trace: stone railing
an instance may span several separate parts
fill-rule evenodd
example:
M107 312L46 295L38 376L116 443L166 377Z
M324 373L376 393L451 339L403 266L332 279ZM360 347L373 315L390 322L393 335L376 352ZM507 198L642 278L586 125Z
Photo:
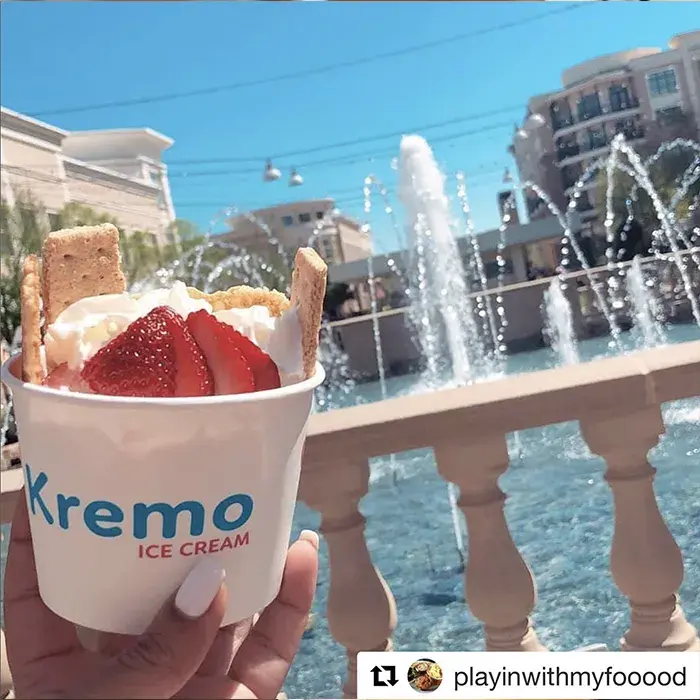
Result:
M683 557L659 512L652 484L655 471L646 457L664 432L661 403L700 395L700 341L562 368L513 376L503 380L339 410L314 416L306 447L299 499L321 514L321 531L328 545L330 576L327 616L331 634L349 653L345 696L355 696L355 659L358 651L390 649L398 615L390 589L371 560L364 534L365 521L358 504L369 489L369 458L432 446L440 475L460 488L459 505L465 515L468 533L468 557L465 573L466 602L474 616L483 623L486 650L544 651L530 620L537 595L532 573L515 546L504 516L504 495L497 482L509 467L507 433L577 419L589 448L607 462L606 480L613 491L615 516L610 565L615 584L629 602L632 621L621 643L624 650L700 650L697 632L686 620L676 597L683 578Z
M364 534L365 520L358 505L369 489L369 458L432 446L440 475L460 489L459 506L465 515L468 533L468 556L465 572L466 601L473 615L483 623L486 650L545 651L530 620L537 597L533 575L513 541L504 514L505 495L497 482L510 466L506 438L510 432L568 421L579 421L581 432L591 451L605 460L614 502L614 532L609 561L613 580L631 608L629 628L622 637L622 650L700 650L697 631L686 619L677 599L683 576L683 557L658 509L653 487L654 470L646 457L664 432L661 404L700 395L700 345L697 341L561 368L513 376L497 381L344 409L312 416L298 498L321 515L321 531L328 545L330 584L326 614L331 634L348 652L348 671L344 696L354 698L356 654L362 650L390 650L398 613L389 587L372 561ZM19 469L2 474L2 522L10 518L21 482Z

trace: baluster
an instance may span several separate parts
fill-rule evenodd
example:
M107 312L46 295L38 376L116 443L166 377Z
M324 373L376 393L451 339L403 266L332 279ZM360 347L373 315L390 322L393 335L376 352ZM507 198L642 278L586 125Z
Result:
M356 698L356 654L361 651L392 651L391 637L397 622L396 607L392 593L380 573L373 565L365 538L365 519L359 511L359 501L367 494L369 486L369 465L367 460L339 462L334 460L329 463L327 457L323 467L312 464L305 458L298 498L322 515L320 531L327 543L330 569L330 583L327 607L327 617L332 637L347 649L348 661L347 679L343 689L345 698Z
M458 503L466 518L468 537L468 557L465 573L466 600L473 615L484 624L486 649L490 651L546 651L531 625L530 616L536 600L536 589L532 574L513 542L504 514L505 495L498 486L498 478L507 470L509 463L506 435L499 435L482 442L472 443L454 441L436 446L435 451L438 470L443 477L459 486L461 493Z
M611 488L614 502L614 531L611 549L610 564L613 579L619 590L628 599L631 610L630 626L621 641L622 650L680 651L700 649L697 631L686 619L678 601L678 591L683 579L683 561L681 552L660 513L653 488L654 469L648 461L648 453L657 443L664 430L660 406L654 406L633 414L600 416L594 421L581 421L582 434L592 452L602 457L608 466L604 477Z

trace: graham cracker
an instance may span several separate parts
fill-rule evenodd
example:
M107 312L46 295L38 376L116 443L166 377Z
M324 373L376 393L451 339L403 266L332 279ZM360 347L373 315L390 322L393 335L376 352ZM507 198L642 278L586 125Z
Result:
M300 248L296 253L292 278L291 293L291 304L297 304L302 334L302 346L304 373L306 378L313 376L316 364L319 341L319 337L327 279L327 265L313 248Z
M290 302L285 295L280 292L263 288L256 288L243 285L233 287L225 291L219 291L212 293L205 293L195 288L187 288L190 298L206 300L212 307L213 311L219 311L237 308L248 308L254 306L266 306L272 316L278 317L291 306Z
M47 324L53 323L62 311L75 302L84 298L106 294L118 294L126 291L126 282L121 267L118 230L111 224L107 223L96 226L83 226L50 233L44 241L43 250L43 293L44 313Z
M39 269L39 261L36 255L28 255L23 264L23 277L20 289L22 348L22 379L26 382L36 384L42 384L44 379L44 370L41 358L41 285Z

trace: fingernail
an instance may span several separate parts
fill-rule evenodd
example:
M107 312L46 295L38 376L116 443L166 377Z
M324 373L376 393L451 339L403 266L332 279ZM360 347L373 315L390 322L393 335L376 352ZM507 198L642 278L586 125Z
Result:
M197 619L205 613L213 602L225 579L225 571L215 559L208 557L200 560L190 571L177 592L174 603L177 610L185 617L191 619Z
M319 549L319 535L315 531L304 529L306 530L302 530L299 536L299 540L307 541L310 544L317 550Z

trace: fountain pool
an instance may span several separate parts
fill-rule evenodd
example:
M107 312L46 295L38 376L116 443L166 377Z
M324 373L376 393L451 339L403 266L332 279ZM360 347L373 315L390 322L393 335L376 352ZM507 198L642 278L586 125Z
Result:
M506 512L512 536L533 572L540 596L533 615L539 637L552 650L563 650L601 641L614 649L627 626L628 604L611 581L608 563L613 522L610 490L603 480L603 461L589 453L575 424L568 423L519 432L520 459L514 460L501 482L508 497ZM366 537L371 556L390 587L397 603L398 625L393 639L398 650L477 650L484 647L480 622L472 617L464 601L464 581L455 544L451 514L445 496L445 482L437 475L431 452L419 451L395 456L404 476L395 483L389 458L374 460L371 489L360 505L367 519ZM667 432L649 459L658 470L656 484L659 506L685 557L685 583L681 590L682 605L690 622L700 622L700 483L700 432L700 399L665 405L664 414ZM313 610L318 613L313 631L307 634L285 689L290 697L337 698L346 670L345 650L331 639L324 616L329 580L325 547L322 543L320 578ZM508 357L508 373L529 372L560 364L554 350L545 349ZM611 354L607 337L579 343L580 360L585 361ZM700 329L690 324L672 328L668 333L669 344L700 339ZM386 387L390 396L412 393L418 377L400 377L387 380ZM295 517L295 534L305 527L318 528L319 516L300 504ZM377 383L355 387L366 401L381 400L381 389ZM621 332L621 341L634 348L633 333Z

